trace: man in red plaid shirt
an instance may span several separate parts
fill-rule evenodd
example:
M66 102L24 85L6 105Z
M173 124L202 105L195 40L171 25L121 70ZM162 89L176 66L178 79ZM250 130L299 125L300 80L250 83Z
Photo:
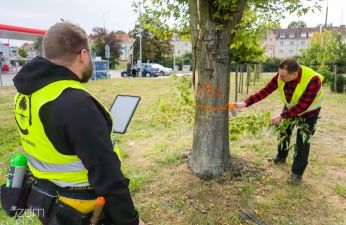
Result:
M278 72L266 86L243 102L237 102L235 105L236 108L240 108L247 107L262 100L274 91L278 89L281 97L285 105L283 111L280 115L271 118L271 123L277 125L284 119L292 120L297 118L301 119L298 126L296 144L296 152L292 167L292 173L289 179L289 183L294 184L301 184L302 176L307 166L310 147L309 140L315 131L315 127L324 97L324 93L322 88L323 76L307 67L299 65L297 61L293 59L288 59L280 62ZM275 164L281 164L286 163L286 159L288 155L288 149L293 128L293 126L289 126L285 132L280 133L279 141L281 140L278 147L278 153L275 159L273 160ZM304 126L308 128L308 136L304 137L301 131Z

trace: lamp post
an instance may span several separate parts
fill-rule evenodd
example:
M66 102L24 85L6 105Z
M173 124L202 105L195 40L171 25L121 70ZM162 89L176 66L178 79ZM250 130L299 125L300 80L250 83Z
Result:
M142 25L142 14L141 9L142 5L142 1L140 1L139 4L139 22L140 28L137 30L140 43L139 42L140 46L140 56L138 68L139 70L139 77L142 77L142 30L143 32Z
M104 33L106 34L105 20L105 15L111 12L109 11L105 12L103 14L103 23L104 27L103 25L104 29Z
M176 58L175 54L176 50L176 43L178 39L177 37L173 37L173 71L176 72L177 72L176 69Z

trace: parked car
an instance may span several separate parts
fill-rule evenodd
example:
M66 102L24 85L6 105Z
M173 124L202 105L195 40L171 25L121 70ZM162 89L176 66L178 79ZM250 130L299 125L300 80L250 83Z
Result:
M149 63L143 63L142 66L142 77L158 77L160 74L159 68L153 66L153 64Z
M130 72L130 73L129 75L127 69L121 72L121 77L137 77L138 71L138 67L136 66L132 66Z
M153 63L155 64L152 64L154 68L158 68L161 76L168 76L172 74L173 73L173 69L165 67L159 64Z

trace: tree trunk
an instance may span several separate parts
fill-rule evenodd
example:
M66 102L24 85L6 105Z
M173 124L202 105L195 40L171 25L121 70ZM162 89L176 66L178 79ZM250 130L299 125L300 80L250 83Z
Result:
M200 177L204 179L209 179L221 175L225 170L229 168L230 162L228 123L229 118L228 113L228 108L230 85L230 46L232 37L230 31L241 19L245 0L241 0L240 12L236 19L226 24L221 30L217 29L218 23L214 21L213 14L215 10L214 0L189 0L190 18L191 34L193 53L193 79L195 90L196 109L195 112L195 122L192 153L189 162L190 169Z

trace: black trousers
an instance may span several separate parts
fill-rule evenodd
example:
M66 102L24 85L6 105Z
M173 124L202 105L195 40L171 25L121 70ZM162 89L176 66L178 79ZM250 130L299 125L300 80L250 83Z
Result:
M308 164L308 160L310 148L310 140L315 132L315 127L318 117L318 115L308 118L304 118L298 125L296 141L295 151L293 163L291 171L297 175L303 175L304 172ZM291 126L287 128L285 133L281 132L279 137L281 141L278 146L278 151L277 158L283 160L287 158L289 151L290 140L294 126ZM301 125L307 127L309 132L303 132L308 135L306 136L303 135L300 129Z

